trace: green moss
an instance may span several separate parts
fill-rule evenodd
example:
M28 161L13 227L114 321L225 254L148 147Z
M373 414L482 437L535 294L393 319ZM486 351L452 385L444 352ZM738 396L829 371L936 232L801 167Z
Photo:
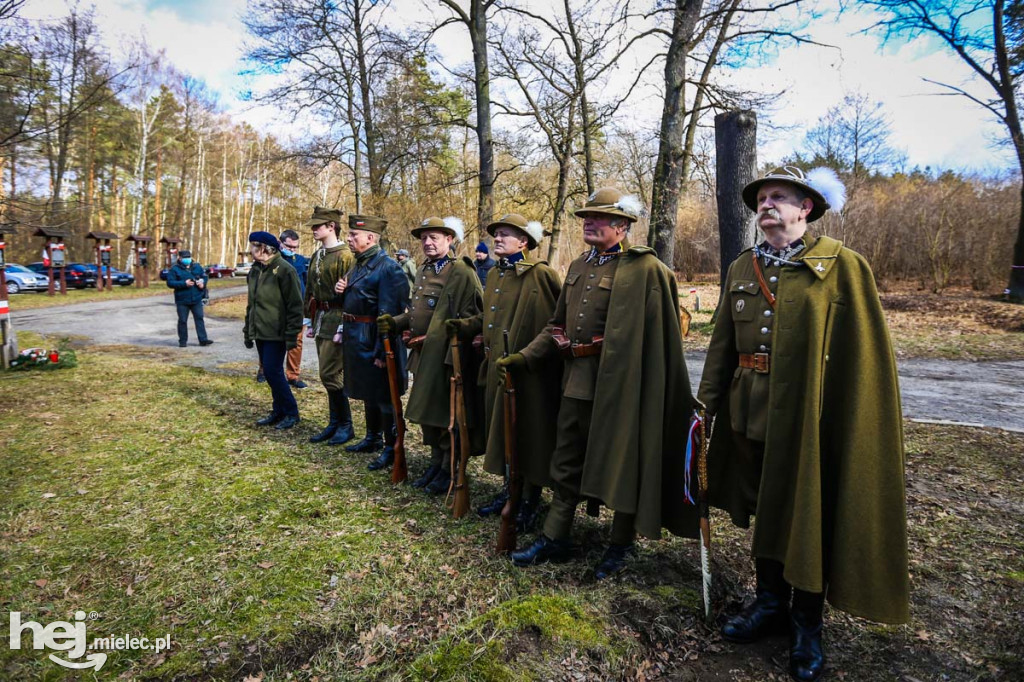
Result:
M702 595L695 590L684 587L665 585L661 585L654 587L651 591L655 598L672 606L690 609L703 609Z
M1005 575L1012 580L1020 582L1024 582L1024 571L1019 571L1015 572L1010 572Z
M489 682L515 682L525 678L514 673L502 660L504 656L504 646L499 642L491 640L483 643L464 641L446 646L442 646L433 652L422 656L413 663L409 671L412 679L438 681L461 680L481 680Z
M483 622L492 622L498 629L513 630L521 630L533 627L538 629L543 637L550 639L576 643L581 646L602 646L607 644L603 623L597 618L585 611L581 604L562 596L530 596L525 598L504 603L475 620Z

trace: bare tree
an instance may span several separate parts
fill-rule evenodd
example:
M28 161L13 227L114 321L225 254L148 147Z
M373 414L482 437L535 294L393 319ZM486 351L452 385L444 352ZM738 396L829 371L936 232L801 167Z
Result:
M993 92L993 96L985 98L954 84L925 80L943 88L946 94L966 97L991 113L1005 126L1014 149L1020 171L1024 176L1024 130L1022 126L1019 97L1019 85L1024 62L1024 8L1012 1L1008 9L1004 0L975 0L968 2L953 0L866 0L863 4L876 8L885 16L871 27L884 33L885 38L928 36L936 37L965 63ZM1022 183L1017 235L1013 250L1011 268L1006 294L1009 300L1024 304L1024 183Z

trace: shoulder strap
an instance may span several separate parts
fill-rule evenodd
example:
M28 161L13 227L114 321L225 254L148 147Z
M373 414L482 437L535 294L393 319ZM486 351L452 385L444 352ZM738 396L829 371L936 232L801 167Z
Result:
M752 252L752 259L754 271L758 280L759 286L762 293L768 302L774 310L776 298L769 289L766 282L756 253Z

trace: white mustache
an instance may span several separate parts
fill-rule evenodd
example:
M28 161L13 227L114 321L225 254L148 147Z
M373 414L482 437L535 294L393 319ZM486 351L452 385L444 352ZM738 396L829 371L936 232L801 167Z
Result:
M767 216L772 218L776 220L781 220L781 216L777 210L773 208L768 208L760 213L759 218Z

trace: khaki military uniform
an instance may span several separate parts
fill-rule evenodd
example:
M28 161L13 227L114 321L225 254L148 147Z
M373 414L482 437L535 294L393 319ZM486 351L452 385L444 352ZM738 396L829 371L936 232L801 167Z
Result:
M410 421L421 425L424 443L431 447L431 464L440 464L447 472L450 460L449 405L451 362L444 320L454 317L468 318L481 310L481 289L475 271L468 262L448 256L438 261L424 263L420 268L413 288L408 312L394 317L398 333L408 332L409 370L415 376L405 414ZM467 413L472 416L471 400L467 395ZM463 354L463 363L468 365L469 354ZM474 374L467 372L465 376L471 378Z
M320 248L312 255L307 276L307 309L310 313L316 340L320 379L328 391L340 391L344 389L343 376L344 359L341 345L333 343L333 338L343 324L342 315L343 294L336 294L333 287L341 279L347 276L355 264L355 258L348 246L343 243L329 248Z

